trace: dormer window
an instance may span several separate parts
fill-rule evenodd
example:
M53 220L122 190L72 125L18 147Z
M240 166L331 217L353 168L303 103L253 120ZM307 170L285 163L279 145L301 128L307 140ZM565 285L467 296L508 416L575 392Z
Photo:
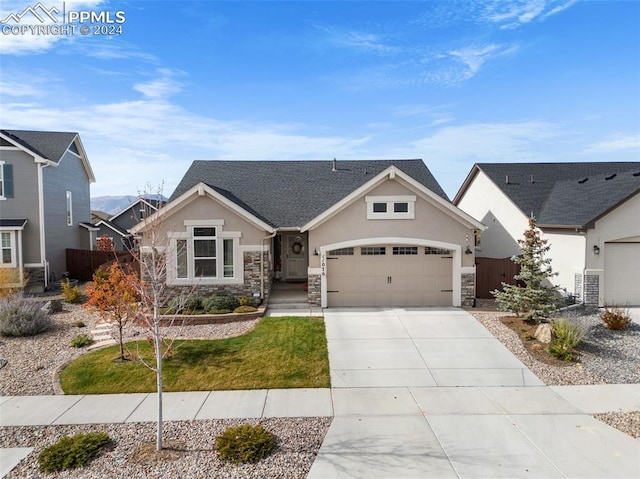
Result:
M416 196L407 196L399 195L397 196L368 196L364 198L367 204L367 219L414 219L415 215L414 204L415 206Z

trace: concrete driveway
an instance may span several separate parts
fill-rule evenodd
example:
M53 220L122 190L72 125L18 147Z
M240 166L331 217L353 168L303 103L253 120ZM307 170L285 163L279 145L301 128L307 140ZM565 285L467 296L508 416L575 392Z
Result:
M335 417L309 474L310 479L345 478L437 478L517 477L640 478L640 442L587 415L541 382L469 314L462 310L453 308L392 309L332 309L325 311Z
M375 387L492 386L539 386L544 384L532 373L499 341L467 312L456 308L379 308L375 309L328 309L325 314L332 384L332 388Z

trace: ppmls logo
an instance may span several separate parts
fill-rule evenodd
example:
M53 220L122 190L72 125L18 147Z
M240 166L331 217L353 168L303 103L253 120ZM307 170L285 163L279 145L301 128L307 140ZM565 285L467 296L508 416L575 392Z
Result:
M29 14L37 19L41 23L46 23L47 18L55 23L59 22L56 16L60 11L55 7L48 9L39 2L34 6L28 6L20 13L11 13L3 20L0 23L4 24L8 24L12 21L17 24L20 23L23 18Z
M1 33L5 35L74 35L78 33L85 35L120 35L124 32L122 25L126 20L126 12L122 11L113 12L106 10L101 11L83 10L66 10L66 2L62 2L62 10L56 7L47 8L39 1L37 4L28 6L21 12L13 12L0 22L2 24Z

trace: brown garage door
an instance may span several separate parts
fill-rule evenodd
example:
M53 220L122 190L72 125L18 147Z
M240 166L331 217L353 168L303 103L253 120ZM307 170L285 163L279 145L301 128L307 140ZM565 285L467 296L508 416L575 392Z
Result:
M452 254L446 250L421 246L377 245L341 249L329 252L327 259L327 288L329 306L452 306Z

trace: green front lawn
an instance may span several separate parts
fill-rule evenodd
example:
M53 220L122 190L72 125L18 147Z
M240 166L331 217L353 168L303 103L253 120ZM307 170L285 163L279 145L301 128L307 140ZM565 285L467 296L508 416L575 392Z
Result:
M172 354L163 361L164 391L221 390L288 388L317 388L330 386L328 357L324 323L321 318L293 317L263 318L251 332L238 337L216 340L192 340L176 341ZM89 353L72 362L62 371L60 379L62 388L66 394L86 394L156 392L156 374L137 361L116 362L120 348L116 345ZM141 356L149 359L153 357L152 349L146 340L127 344L129 351L134 352L139 349Z

